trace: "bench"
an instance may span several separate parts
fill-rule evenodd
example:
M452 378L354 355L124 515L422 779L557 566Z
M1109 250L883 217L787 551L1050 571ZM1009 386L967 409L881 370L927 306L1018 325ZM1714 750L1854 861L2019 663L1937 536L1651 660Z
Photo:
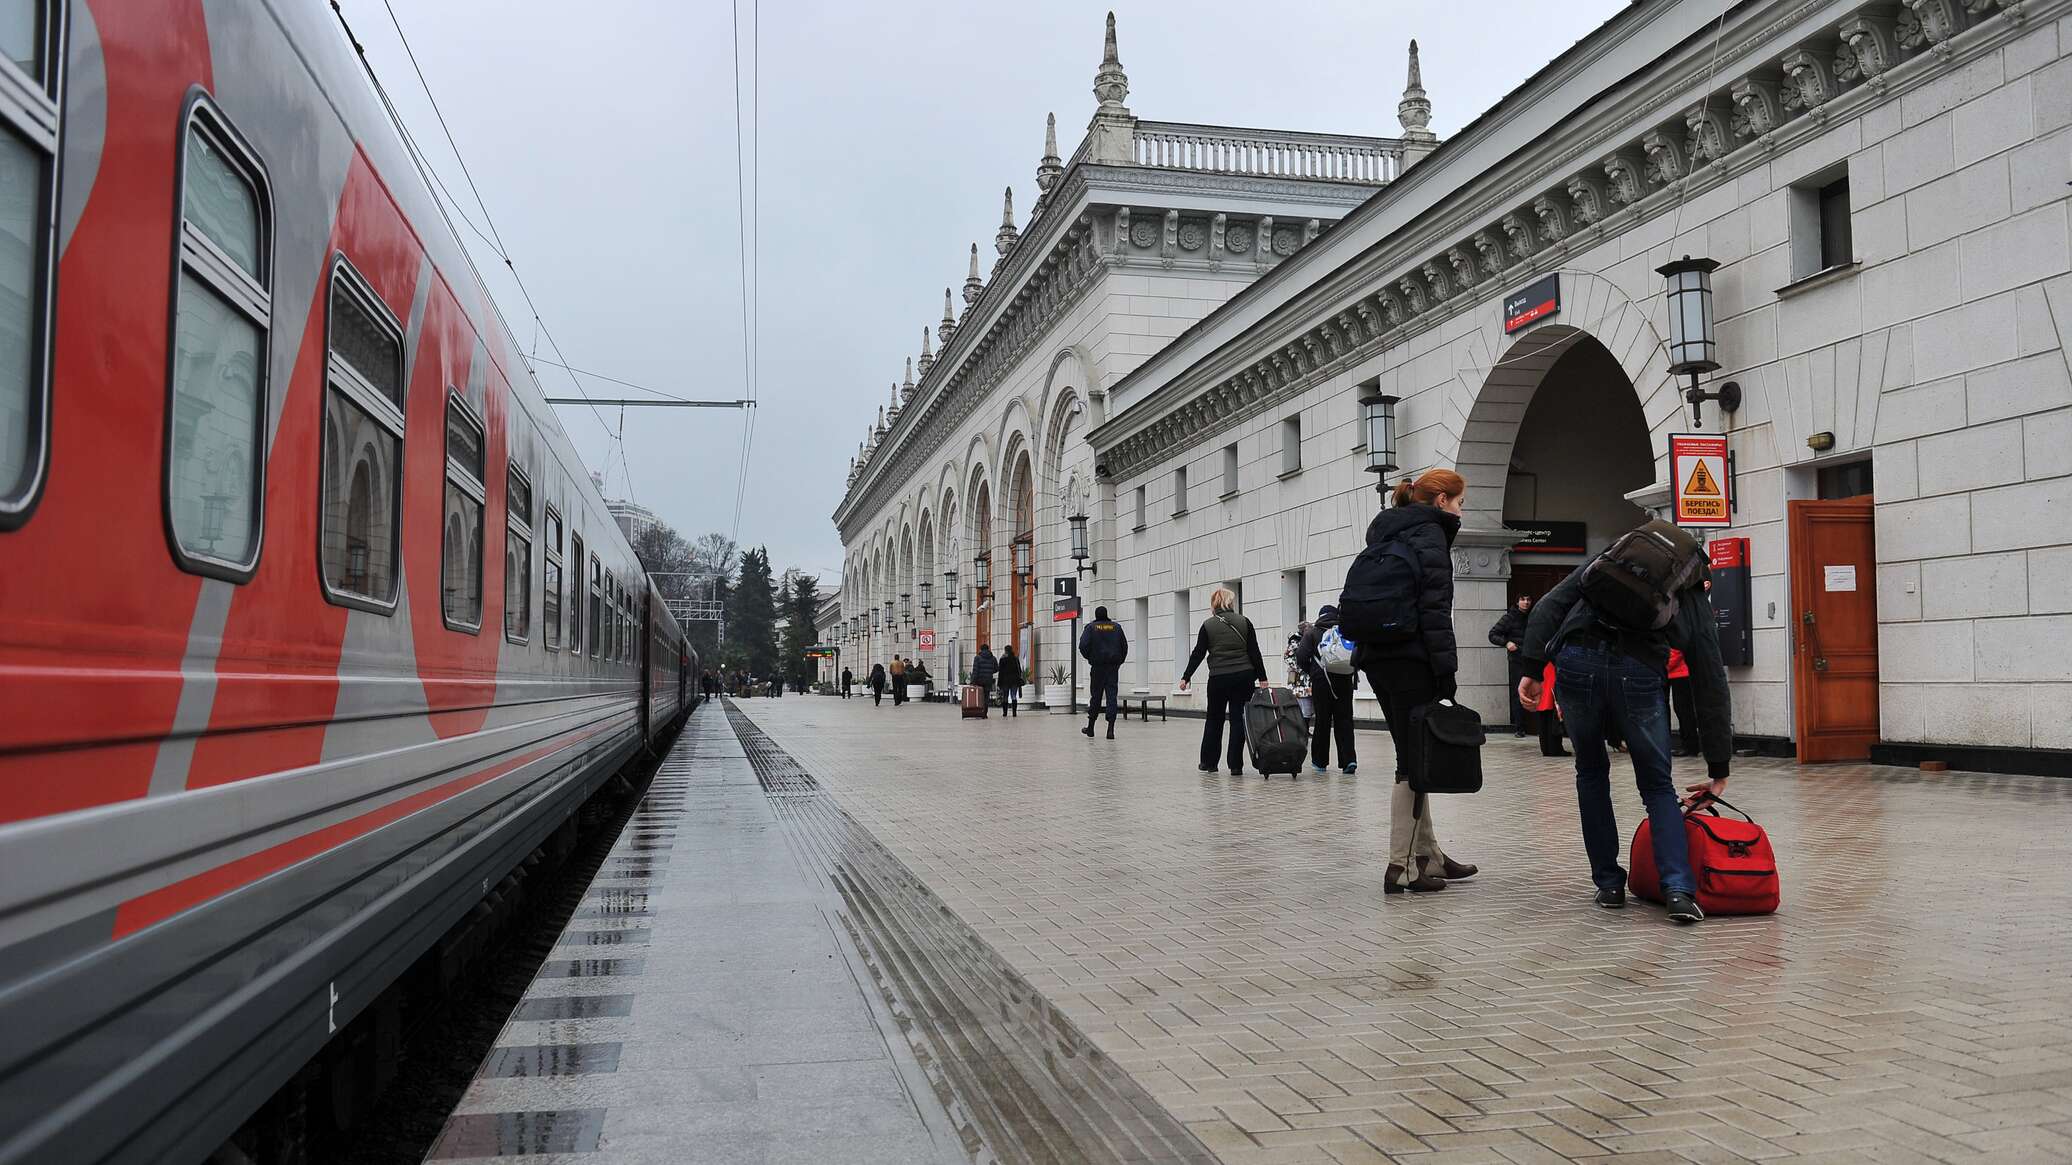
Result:
M1145 693L1132 693L1120 696L1119 700L1122 710L1122 718L1127 721L1132 703L1139 705L1141 718L1148 723L1148 715L1151 705L1155 702L1160 711L1162 723L1167 719L1166 704L1167 696Z

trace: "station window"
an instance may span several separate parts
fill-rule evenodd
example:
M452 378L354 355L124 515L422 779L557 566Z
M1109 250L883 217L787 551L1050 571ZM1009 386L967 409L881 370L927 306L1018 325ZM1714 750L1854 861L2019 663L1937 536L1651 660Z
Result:
M1238 445L1234 443L1224 447L1222 454L1222 487L1221 496L1227 498L1237 493L1239 486L1239 466Z
M1854 263L1849 182L1845 163L1824 171L1790 189L1791 275L1795 281Z
M1283 419L1281 424L1282 446L1282 466L1280 472L1284 475L1299 472L1302 467L1302 439L1300 414Z
M545 648L550 651L559 651L562 639L562 601L561 596L563 525L562 516L551 506L547 506L543 518L543 540L542 637Z
M1141 485L1135 488L1135 520L1134 529L1143 530L1147 524L1147 497L1148 487Z
M569 589L569 649L572 654L581 654L587 641L585 634L585 594L583 570L584 556L584 541L580 535L572 533L570 537L570 552L568 561L572 572Z
M174 316L167 443L166 496L173 553L183 570L241 582L252 576L261 546L271 269L271 208L264 168L209 100L198 97L187 107L181 163L180 244L174 291Z
M320 565L326 595L332 602L387 611L396 603L403 440L405 435L402 331L381 301L341 256L333 262L327 321L327 381L321 462Z
M604 577L599 559L593 554L590 560L589 612L588 637L593 657L601 660L607 653L607 646L603 639Z
M529 480L516 463L507 466L507 503L504 622L505 637L512 643L528 642L531 628L532 532L532 493Z
M1173 516L1180 516L1188 511L1188 470L1184 465L1174 469L1173 480Z
M484 435L482 425L457 392L449 392L446 421L446 471L442 571L443 614L448 627L473 633L480 629L482 600L483 519L486 491L482 483L484 472Z
M47 464L49 440L50 356L56 281L57 155L59 136L59 72L64 58L62 6L55 0L10 4L0 26L0 52L14 72L0 88L0 174L6 178L5 210L0 215L0 531L25 522L38 497Z

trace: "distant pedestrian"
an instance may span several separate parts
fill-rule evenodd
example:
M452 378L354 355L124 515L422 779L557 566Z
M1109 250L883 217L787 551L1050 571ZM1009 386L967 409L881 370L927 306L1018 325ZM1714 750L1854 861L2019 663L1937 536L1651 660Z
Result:
M987 644L981 643L977 649L971 671L971 683L981 689L982 703L990 703L993 685L998 672L998 662Z
M881 706L888 679L886 669L882 663L874 663L869 676L869 685L872 691L874 707Z
M1177 689L1185 694L1196 669L1207 659L1210 675L1206 690L1206 718L1200 753L1199 772L1215 773L1226 719L1229 725L1227 763L1233 777L1243 773L1244 745L1244 710L1253 686L1265 686L1269 679L1257 642L1255 629L1248 619L1236 610L1236 596L1229 588L1217 587L1210 596L1211 614L1198 628L1197 640Z
M1665 676L1670 648L1681 650L1689 667L1709 779L1686 787L1691 805L1724 792L1732 758L1731 699L1713 613L1701 585L1704 551L1686 531L1653 520L1614 544L1554 587L1533 612L1520 650L1529 662L1556 664L1555 692L1574 748L1583 838L1600 908L1615 909L1625 906L1627 873L1619 863L1621 842L1610 792L1607 729L1622 726L1633 760L1636 784L1647 810L1667 914L1674 921L1687 924L1702 920L1685 836L1683 808L1672 774ZM1537 700L1541 681L1529 677L1520 684L1520 699ZM1652 623L1664 613L1669 621L1657 630ZM1647 625L1635 619L1645 609Z
M843 699L850 699L851 691L853 680L853 674L850 668L844 667L841 672L840 679L840 694Z
M1473 877L1478 868L1451 860L1438 842L1427 797L1412 790L1406 782L1423 744L1411 725L1412 709L1456 695L1458 655L1453 628L1454 581L1451 548L1460 528L1466 481L1453 470L1438 468L1395 485L1390 506L1372 520L1365 535L1369 549L1399 543L1409 551L1415 593L1413 610L1405 613L1415 632L1397 641L1374 641L1374 635L1355 634L1360 666L1380 700L1396 752L1389 862L1385 878L1386 893L1443 891L1448 881Z
M997 682L1000 690L1003 719L1009 716L1018 716L1018 707L1025 680L1023 666L1011 643L1002 649L997 662Z
M1340 634L1335 634L1340 624L1337 607L1325 604L1298 646L1296 660L1311 689L1315 719L1312 727L1311 758L1314 772L1326 773L1334 740L1342 774L1353 775L1357 770L1352 702L1358 679L1350 654L1333 654L1330 659L1322 658L1321 649L1328 634L1335 642L1343 642Z
M907 662L896 653L889 669L890 680L894 705L899 706L905 704L907 697Z
M1093 737L1096 720L1102 710L1105 696L1107 721L1106 739L1114 739L1116 720L1119 708L1119 671L1128 656L1129 647L1127 637L1120 625L1111 620L1106 606L1096 606L1093 620L1082 632L1078 649L1089 665L1088 723L1082 731L1087 737Z
M1507 708L1515 738L1527 735L1528 717L1532 714L1519 700L1516 691L1520 679L1530 674L1530 670L1518 652L1533 600L1530 595L1520 594L1513 606L1507 609L1488 632L1488 642L1506 651L1508 682Z

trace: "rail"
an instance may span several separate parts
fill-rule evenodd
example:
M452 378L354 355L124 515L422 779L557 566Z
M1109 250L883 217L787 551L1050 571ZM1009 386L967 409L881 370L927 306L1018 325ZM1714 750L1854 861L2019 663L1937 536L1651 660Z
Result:
M1403 143L1398 139L1287 132L1258 131L1168 123L1138 122L1133 137L1133 161L1140 166L1225 173L1277 176L1382 184L1395 180L1402 168Z

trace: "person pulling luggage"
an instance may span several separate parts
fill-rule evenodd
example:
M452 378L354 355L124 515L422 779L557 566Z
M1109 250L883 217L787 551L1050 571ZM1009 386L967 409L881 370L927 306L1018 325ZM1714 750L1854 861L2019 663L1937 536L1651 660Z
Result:
M1458 656L1452 620L1453 582L1452 544L1459 530L1467 482L1455 471L1437 467L1394 486L1390 507L1377 514L1366 531L1366 548L1354 561L1338 604L1341 631L1358 645L1357 664L1380 699L1396 752L1389 860L1385 881L1386 893L1443 891L1448 881L1471 878L1479 868L1447 857L1437 839L1427 798L1412 790L1407 781L1421 741L1412 726L1412 709L1456 695Z
M1357 681L1353 644L1348 643L1339 626L1338 608L1325 604L1296 647L1295 663L1308 681L1314 713L1311 741L1311 763L1315 773L1326 773L1334 739L1342 774L1354 775L1357 769L1352 703Z
M1556 664L1556 696L1576 758L1579 813L1599 908L1617 909L1625 906L1627 871L1619 864L1620 836L1610 795L1606 731L1621 729L1634 764L1635 779L1651 823L1652 844L1669 917L1682 925L1705 918L1696 900L1680 799L1673 783L1665 673L1670 647L1680 650L1690 669L1709 779L1688 786L1691 802L1725 791L1732 757L1731 698L1712 611L1702 586L1707 563L1702 546L1686 530L1656 519L1625 535L1550 591L1532 613L1520 651L1531 665ZM1518 684L1521 701L1540 699L1541 682L1529 676Z
M1198 770L1205 773L1214 773L1226 719L1229 724L1227 763L1232 776L1243 774L1245 705L1253 686L1267 686L1268 677L1252 623L1236 610L1235 592L1220 586L1210 594L1211 615L1199 626L1197 640L1177 689L1187 693L1193 674L1206 658L1209 672L1206 694L1206 716Z
M1114 740L1119 701L1119 671L1128 656L1127 636L1121 627L1110 619L1106 606L1096 606L1092 623L1082 631L1078 648L1080 655L1089 663L1088 723L1081 733L1091 738L1105 698L1107 718L1107 739Z
M1521 738L1527 735L1527 720L1532 711L1519 702L1516 693L1518 681L1529 672L1518 654L1519 644L1529 617L1532 601L1531 596L1520 594L1516 601L1489 630L1488 639L1491 645L1503 648L1506 652L1508 679L1507 698L1514 736Z

